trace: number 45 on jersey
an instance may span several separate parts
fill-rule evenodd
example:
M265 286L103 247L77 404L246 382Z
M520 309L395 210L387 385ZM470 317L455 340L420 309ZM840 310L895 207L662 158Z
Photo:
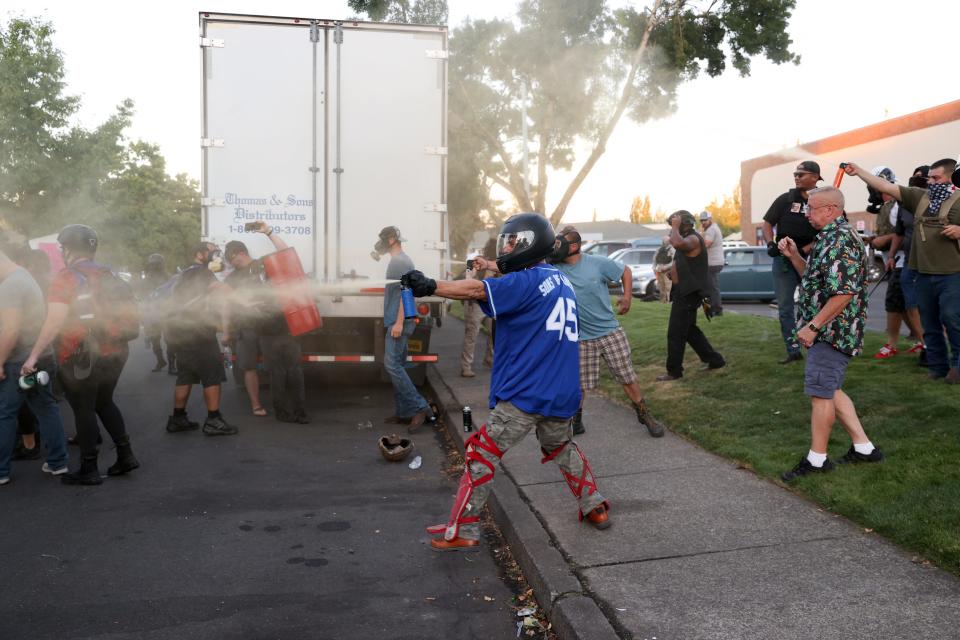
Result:
M572 342L578 342L578 324L576 306L575 300L561 297L557 301L546 322L545 327L547 332L555 331L558 332L558 341L565 337Z

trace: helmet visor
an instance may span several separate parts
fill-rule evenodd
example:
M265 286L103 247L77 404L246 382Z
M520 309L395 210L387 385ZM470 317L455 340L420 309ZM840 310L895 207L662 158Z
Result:
M531 230L524 230L516 233L502 233L498 236L497 249L497 257L503 256L512 253L516 251L520 251L532 245L535 239L535 233Z

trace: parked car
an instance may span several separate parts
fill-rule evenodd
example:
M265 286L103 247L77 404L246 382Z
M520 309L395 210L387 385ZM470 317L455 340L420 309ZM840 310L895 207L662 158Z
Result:
M581 249L581 253L590 255L594 255L604 257L609 257L615 252L631 246L631 241L627 240L602 240L600 241L592 241L585 243Z
M766 247L749 246L724 249L725 266L719 275L719 285L721 298L725 300L760 300L768 303L776 298L773 279L773 258L768 255Z
M619 250L608 257L612 260L630 268L632 276L632 296L636 298L655 298L660 294L653 268L653 260L660 243L658 239L655 245L649 244ZM618 285L611 285L611 292L622 293L622 288Z

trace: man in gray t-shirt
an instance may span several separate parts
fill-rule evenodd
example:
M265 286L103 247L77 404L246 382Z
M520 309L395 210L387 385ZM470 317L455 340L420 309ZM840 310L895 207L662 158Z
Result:
M35 384L30 390L22 391L19 384L20 370L38 337L45 318L45 301L40 287L28 272L11 261L4 253L0 252L0 486L10 482L10 462L17 431L17 416L22 404L26 400L37 419L43 442L49 452L42 471L56 476L67 472L67 456L64 432L59 410L49 384ZM48 380L55 375L55 362L48 349L37 363L49 376Z
M722 316L722 302L719 287L719 273L723 270L724 264L723 237L720 228L715 224L709 211L702 211L700 215L703 240L707 248L708 268L708 292L711 307L710 316Z

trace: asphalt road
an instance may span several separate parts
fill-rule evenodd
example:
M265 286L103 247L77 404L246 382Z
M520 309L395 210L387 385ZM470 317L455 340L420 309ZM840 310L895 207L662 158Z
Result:
M315 421L309 425L288 425L250 416L245 397L230 384L225 387L224 416L241 427L239 436L211 438L196 432L166 434L164 428L172 392L172 378L165 373L149 374L152 358L137 340L117 395L142 467L127 477L107 479L101 487L67 487L40 472L41 461L14 462L12 483L0 489L0 548L5 553L0 588L0 638L101 638L142 640L200 638L509 638L516 634L511 591L501 579L488 547L474 555L431 552L424 526L445 521L456 483L441 472L447 458L439 434L429 431L415 437L421 468L383 461L376 447L384 416L393 412L390 385L359 377L356 371L337 369L340 385L312 376L308 379L308 408ZM197 389L189 413L203 421ZM114 460L110 448L101 453L101 472ZM67 433L72 433L72 413L63 405Z

